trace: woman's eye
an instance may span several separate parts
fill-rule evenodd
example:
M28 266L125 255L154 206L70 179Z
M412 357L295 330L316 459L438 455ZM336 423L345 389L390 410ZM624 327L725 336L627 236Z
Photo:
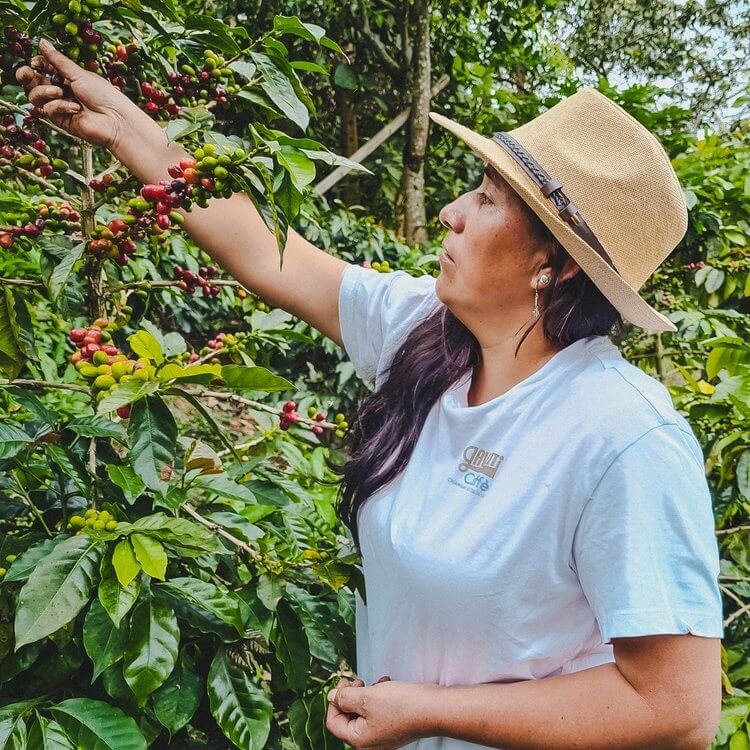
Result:
M486 194L486 193L481 192L479 193L481 204L487 204L491 202L488 198Z

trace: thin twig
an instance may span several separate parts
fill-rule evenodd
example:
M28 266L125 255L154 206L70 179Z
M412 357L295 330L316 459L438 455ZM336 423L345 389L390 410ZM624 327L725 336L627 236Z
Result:
M181 506L181 509L199 523L210 529L215 533L228 541L239 549L246 553L254 562L265 566L263 555L254 548L225 530L222 526L203 517L190 505L186 503Z
M38 288L44 288L44 284L40 282L31 280L23 279L12 279L0 278L0 285L5 284L11 285L26 286ZM4 228L0 228L0 231L4 231Z
M203 391L201 392L192 392L191 395L195 397L213 397L221 400L225 400L248 406L276 415L284 414L283 410L243 397L233 393L229 393L210 391ZM323 421L319 422L309 418L298 415L298 422L295 424L305 423L311 426L318 425L325 428L335 429L339 426L331 422Z
M253 446L265 440L265 436L261 436L261 437L248 441L244 443L233 446L233 451L237 451L245 449ZM217 455L221 457L230 453L231 452L229 448L225 448L217 452Z
M750 525L742 525L726 529L720 529L716 531L716 535L726 534L744 530L750 530Z
M16 175L20 177L26 177L43 187L50 192L61 196L72 206L78 207L78 201L67 193L43 178L26 169L16 169ZM0 158L0 165L12 165L12 161L5 158Z
M40 116L36 121L42 123L54 131L73 141L76 144L82 143L83 141L70 133L59 127L49 120ZM30 111L8 101L0 99L0 107L4 107L10 110L27 117Z
M140 280L142 281L129 282L108 287L107 291L114 293L126 289L175 287L177 287L181 280ZM238 281L232 280L212 279L209 283L221 286L228 286L244 288Z
M747 613L750 609L750 602L744 606L725 619L723 624L725 628L732 622L743 614Z
M70 384L45 381L32 379L0 379L0 386L11 385L21 385L40 388L55 388L76 391L90 394L90 389L86 387Z

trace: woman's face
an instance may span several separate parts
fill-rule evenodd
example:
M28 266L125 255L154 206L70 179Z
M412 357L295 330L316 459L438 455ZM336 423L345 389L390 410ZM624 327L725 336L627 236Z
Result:
M450 230L444 239L443 246L451 261L441 255L441 272L436 284L436 295L462 321L474 320L487 322L488 317L518 318L521 322L532 315L535 285L541 274L551 272L544 249L534 248L522 200L493 168L488 164L480 186L461 195L442 209L439 214L440 222Z

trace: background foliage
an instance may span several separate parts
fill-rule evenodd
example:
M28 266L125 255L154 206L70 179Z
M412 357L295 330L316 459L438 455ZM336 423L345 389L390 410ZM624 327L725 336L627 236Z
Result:
M324 460L345 460L347 425L366 392L340 348L317 331L219 275L216 295L186 294L174 266L206 279L211 260L174 224L159 233L149 222L125 265L92 244L113 221L126 215L141 186L103 152L66 137L30 111L13 71L30 52L6 33L0 105L2 117L0 213L0 246L0 416L0 748L148 747L322 748L342 745L325 730L325 693L340 675L355 671L353 591L363 583L348 533L335 516L336 489ZM243 148L248 160L233 166L224 191L247 190L282 246L288 221L319 247L349 261L436 275L440 207L480 179L481 163L445 132L429 131L426 149L416 151L420 48L415 31L422 17L429 19L429 74L451 78L429 106L484 132L514 128L584 85L595 85L653 131L666 147L685 191L691 217L686 237L641 293L675 322L679 332L653 336L636 329L624 346L625 356L665 383L704 447L720 549L725 621L722 722L713 748L750 748L749 616L750 602L750 347L748 334L750 193L746 76L740 72L747 35L746 3L514 2L499 4L424 2L286 2L178 4L155 2L98 4L88 33L102 34L91 56L105 60L108 44L127 47L111 74L123 76L125 93L147 109L192 153L212 143L220 154ZM74 367L71 330L92 327L97 317L111 344L147 376L96 388ZM54 15L76 16L77 5L46 0L34 4L0 3L1 20L33 38L55 36ZM354 172L321 197L312 186L406 108L412 116ZM405 236L404 165L425 179L421 192L427 240ZM222 72L223 96L212 87L181 98L167 78L185 67ZM144 80L169 93L176 109L143 92ZM108 170L114 178L107 189L92 189ZM42 231L18 231L44 217ZM209 65L205 50L224 59Z

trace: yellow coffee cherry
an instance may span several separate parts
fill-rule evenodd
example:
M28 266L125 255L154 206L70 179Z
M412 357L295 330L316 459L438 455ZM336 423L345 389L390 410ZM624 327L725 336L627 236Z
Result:
M83 528L85 526L86 522L84 518L78 515L74 515L70 518L69 522L72 528L77 529Z
M105 524L102 520L98 520L93 523L92 527L97 530L104 530L105 528Z
M116 520L109 520L105 525L105 529L108 531L113 531L117 529L118 523Z
M84 514L84 518L87 519L98 516L97 510L91 508L86 510Z

